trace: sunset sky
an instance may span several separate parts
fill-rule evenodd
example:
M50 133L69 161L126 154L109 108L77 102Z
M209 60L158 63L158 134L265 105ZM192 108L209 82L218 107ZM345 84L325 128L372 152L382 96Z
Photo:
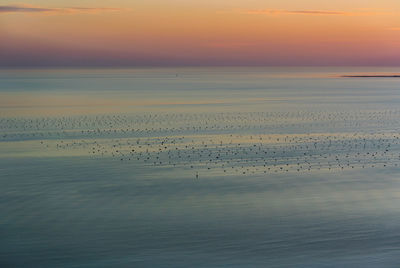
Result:
M310 0L204 0L200 1L188 0L78 0L39 0L19 2L4 0L0 2L0 67L57 66L169 66L200 65L351 65L392 66L400 66L400 0L338 0L332 1Z

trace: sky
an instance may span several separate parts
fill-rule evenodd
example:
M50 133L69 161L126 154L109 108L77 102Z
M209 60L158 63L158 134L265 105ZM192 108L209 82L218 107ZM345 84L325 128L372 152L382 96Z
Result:
M70 66L217 66L400 66L400 0L337 0L333 1L315 0L157 0L27 0L20 2L1 0L0 5L0 67Z

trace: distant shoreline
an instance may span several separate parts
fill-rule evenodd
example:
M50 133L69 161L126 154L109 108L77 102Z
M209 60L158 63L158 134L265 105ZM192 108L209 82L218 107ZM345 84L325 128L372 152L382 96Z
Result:
M343 75L339 77L350 78L400 78L400 75Z

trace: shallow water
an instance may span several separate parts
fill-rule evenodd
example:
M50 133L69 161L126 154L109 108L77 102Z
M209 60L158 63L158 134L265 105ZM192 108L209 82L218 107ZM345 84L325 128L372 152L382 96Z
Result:
M400 263L400 168L400 108L399 79L378 77L360 78L340 77L350 75L398 73L400 69L378 68L200 68L93 70L0 70L0 267L317 267L397 267Z

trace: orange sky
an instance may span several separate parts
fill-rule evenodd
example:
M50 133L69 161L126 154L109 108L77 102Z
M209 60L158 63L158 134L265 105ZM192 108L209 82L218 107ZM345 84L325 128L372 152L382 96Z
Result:
M400 65L400 2L392 0L317 1L281 0L264 1L260 0L205 0L201 1L179 0L150 0L142 1L116 0L112 1L100 0L41 0L18 2L5 0L0 5L0 65L4 67L19 66L129 66L162 65Z

